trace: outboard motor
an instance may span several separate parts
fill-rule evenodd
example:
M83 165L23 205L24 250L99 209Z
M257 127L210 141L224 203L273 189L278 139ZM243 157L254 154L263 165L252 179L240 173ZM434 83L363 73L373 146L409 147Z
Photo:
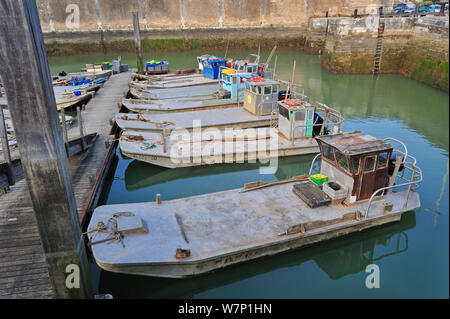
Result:
M286 97L286 90L280 90L278 94L278 101L284 100ZM290 99L292 95L291 92L290 92L288 97L286 98Z
M318 114L316 113L314 113L314 118L313 125L314 123L313 130L313 137L318 136L319 136L324 122L323 118ZM326 128L324 128L323 134L326 135L328 135L329 134L329 130Z
M391 177L393 173L395 168L396 160L397 156L401 155L400 154L395 152L393 152L389 161L388 170L389 177L390 175ZM403 170L404 166L404 164L401 164L399 168L399 172L401 172Z
M62 76L66 76L67 74L64 70L62 71L57 75Z

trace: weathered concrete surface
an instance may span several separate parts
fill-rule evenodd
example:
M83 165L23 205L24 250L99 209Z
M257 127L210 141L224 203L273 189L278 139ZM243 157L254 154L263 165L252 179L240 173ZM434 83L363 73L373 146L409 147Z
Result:
M448 51L449 41L449 24L448 17L441 17L429 16L417 18L386 18L382 44L381 73L398 73L437 88L448 91L449 57ZM330 71L338 73L372 73L374 64L374 57L377 43L378 19L369 24L366 18L357 19L345 18L329 18L322 62L323 66Z
M127 30L132 28L131 17L131 12L135 11L139 12L143 29L152 28L165 29L183 27L206 27L210 28L265 25L270 26L306 26L310 17L324 17L327 11L331 15L350 16L356 8L361 13L367 13L368 9L381 6L387 7L392 6L392 0L287 0L147 0L37 0L43 32L92 31L96 31L100 25L104 30ZM75 5L79 7L80 17L80 27L67 27L66 20L73 11L69 5Z
M323 54L323 66L332 72L347 73L372 73L377 37L378 20L363 18L350 18L356 8L359 14L375 13L378 7L392 8L393 0L212 0L37 0L47 50L49 55L62 55L112 51L133 52L131 11L139 12L142 34L142 51L151 50L211 49L225 45L230 38L229 48L254 48L260 45L264 49L271 49L276 42L279 48L297 48L313 54ZM398 73L438 88L448 91L448 17L429 17L416 18L387 18L383 42L383 53L380 73ZM73 8L69 5L77 5L80 13L79 26L73 27ZM327 11L330 18L324 18Z

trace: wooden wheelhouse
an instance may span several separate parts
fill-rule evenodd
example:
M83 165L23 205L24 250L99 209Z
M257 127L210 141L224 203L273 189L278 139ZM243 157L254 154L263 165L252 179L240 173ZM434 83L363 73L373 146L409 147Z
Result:
M392 145L382 140L377 139L369 135L357 131L352 133L343 135L337 135L321 136L316 139L319 145L322 157L320 174L327 176L329 181L334 181L346 188L348 192L346 202L349 203L370 198L375 191L388 185L389 181L389 163L393 149Z

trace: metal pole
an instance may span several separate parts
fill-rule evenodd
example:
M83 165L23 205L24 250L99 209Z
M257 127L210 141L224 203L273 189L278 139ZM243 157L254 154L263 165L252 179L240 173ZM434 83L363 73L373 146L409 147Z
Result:
M405 200L403 207L404 210L407 206L407 204L409 197L413 184L411 184L408 187L408 188ZM411 181L410 182L412 183L414 181L415 173L415 166L413 166Z

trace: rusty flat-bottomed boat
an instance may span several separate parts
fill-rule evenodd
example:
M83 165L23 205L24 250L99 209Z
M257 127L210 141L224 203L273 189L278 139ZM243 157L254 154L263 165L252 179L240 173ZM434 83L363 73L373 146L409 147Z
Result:
M422 179L421 171L403 143L391 138L380 140L363 133L348 135L321 136L317 140L322 152L313 159L309 175L299 176L282 181L267 183L257 182L246 184L243 188L162 202L159 196L154 202L97 206L90 221L87 233L96 263L107 271L138 275L173 278L183 278L202 274L235 264L321 242L400 220L403 213L420 208L420 200L417 189ZM312 174L315 162L321 156L320 174ZM402 145L402 150L393 149L392 142Z

